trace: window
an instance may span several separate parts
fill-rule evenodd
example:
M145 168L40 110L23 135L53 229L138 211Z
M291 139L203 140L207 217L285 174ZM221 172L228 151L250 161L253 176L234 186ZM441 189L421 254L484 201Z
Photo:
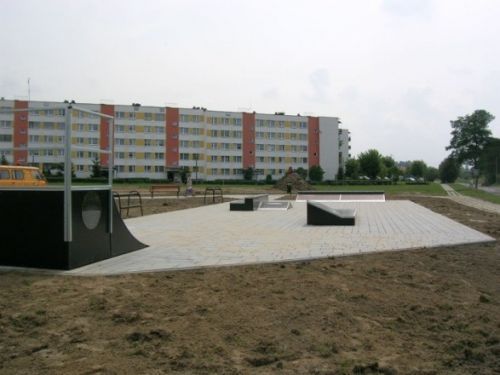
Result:
M135 167L134 165L130 165L129 167L128 165L128 172L130 173L134 173L135 171Z
M209 148L213 149L217 149L217 143L211 143L211 147Z
M189 141L187 141L181 140L180 143L180 147L184 147L185 148L189 147Z
M0 142L11 142L12 140L12 135L2 134L0 134Z
M11 128L12 126L12 122L10 121L0 120L0 128ZM31 127L32 122L29 123L30 129Z
M153 117L153 114L151 113L144 113L144 120L147 121L152 121Z
M5 179L10 179L10 175L8 170L0 170L0 180Z
M187 153L180 153L180 160L189 160L189 154Z
M155 166L155 172L158 173L164 172L164 166Z
M79 165L81 164L77 165L76 166L76 170L80 172L84 171L85 170L85 166L83 165Z
M236 145L236 149L239 150L241 150L242 146L242 144L241 143L237 143Z
M217 162L218 158L216 155L211 155L210 159L212 163L213 162Z

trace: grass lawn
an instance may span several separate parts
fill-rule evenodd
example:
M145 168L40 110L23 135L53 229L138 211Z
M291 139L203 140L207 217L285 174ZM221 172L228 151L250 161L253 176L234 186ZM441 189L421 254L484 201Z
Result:
M461 184L455 183L451 184L452 188L461 194L472 197L477 198L494 203L499 204L500 204L500 196L489 193L478 189L470 188Z

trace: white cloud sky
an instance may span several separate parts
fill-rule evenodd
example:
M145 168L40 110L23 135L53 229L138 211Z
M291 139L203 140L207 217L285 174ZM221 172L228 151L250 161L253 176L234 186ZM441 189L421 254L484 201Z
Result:
M355 155L372 147L399 160L422 159L435 167L447 154L445 148L450 138L450 120L478 109L486 109L498 118L490 125L495 136L500 137L500 3L496 0L357 0L353 1L281 0L226 0L116 1L2 0L0 4L0 51L0 95L8 99L27 97L27 78L31 77L31 96L33 100L100 102L104 100L119 104L141 103L155 105L201 106L218 110L250 109L260 112L284 111L290 114L300 113L340 117L344 126L352 131L352 151Z

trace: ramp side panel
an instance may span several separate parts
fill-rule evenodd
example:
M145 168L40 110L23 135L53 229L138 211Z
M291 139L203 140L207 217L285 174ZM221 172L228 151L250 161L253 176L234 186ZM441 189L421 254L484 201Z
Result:
M68 269L68 250L67 245L64 241L63 224L63 199L60 191L47 191L33 190L29 191L15 190L0 191L0 229L1 233L0 260L0 265L56 269Z

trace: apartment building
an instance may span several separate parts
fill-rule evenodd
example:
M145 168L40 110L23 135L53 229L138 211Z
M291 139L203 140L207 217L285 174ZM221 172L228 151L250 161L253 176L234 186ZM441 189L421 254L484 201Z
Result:
M184 108L145 106L135 103L131 105L121 105L77 103L80 108L113 116L114 164L117 178L142 178L161 179L170 178L182 167L189 167L194 178L202 180L243 179L243 169L251 167L255 170L256 178L262 179L269 175L276 179L284 175L290 167L307 169L318 164L325 170L325 179L335 180L339 168L348 159L350 135L346 129L339 129L339 120L335 117L292 116L281 113L267 114L208 110L200 107ZM59 163L64 161L65 129L65 104L58 102L0 100L0 151L11 164L33 164L41 166ZM93 162L97 157L103 166L107 166L109 155L97 153L98 148L105 149L109 146L108 131L110 124L107 119L91 113L72 110L72 144L76 146L72 152L72 159L77 177L87 177L91 175Z

